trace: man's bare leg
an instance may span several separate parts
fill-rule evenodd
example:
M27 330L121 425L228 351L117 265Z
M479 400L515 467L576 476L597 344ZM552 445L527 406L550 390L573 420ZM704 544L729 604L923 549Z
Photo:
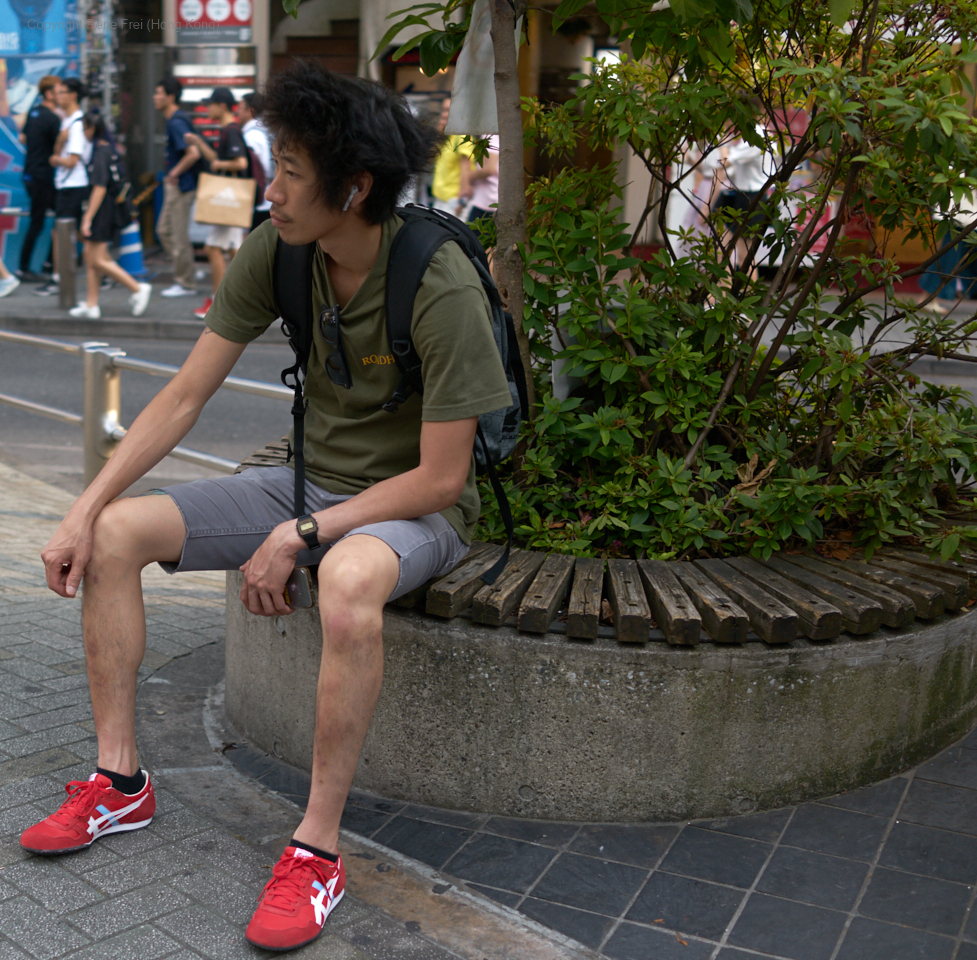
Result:
M146 630L140 571L150 563L159 560L174 562L180 558L186 530L180 511L169 496L159 495L120 500L107 505L95 523L93 550L84 578L82 615L88 677L99 749L97 766L129 777L139 771L135 738L135 702L137 673L145 652Z
M312 778L309 800L304 818L293 838L326 852L337 853L340 820L380 690L383 670L382 618L383 606L399 579L399 557L384 541L362 534L340 542L327 553L319 568L319 592L323 637L323 650L318 681Z

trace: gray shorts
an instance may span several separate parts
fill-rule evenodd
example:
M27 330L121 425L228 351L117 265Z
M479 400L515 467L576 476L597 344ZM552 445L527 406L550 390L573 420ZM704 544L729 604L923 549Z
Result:
M187 531L179 563L159 563L166 572L237 569L252 556L275 526L293 517L294 472L288 466L251 468L232 476L198 480L165 488L164 492L172 498L181 512ZM447 574L470 549L444 517L436 513L411 520L386 521L357 527L341 538L363 534L378 538L390 546L400 559L400 576L390 601L422 585L430 578ZM309 513L319 512L346 500L351 496L332 494L307 481L306 486L306 508ZM314 551L304 550L297 555L297 565L307 566L320 562L331 543Z

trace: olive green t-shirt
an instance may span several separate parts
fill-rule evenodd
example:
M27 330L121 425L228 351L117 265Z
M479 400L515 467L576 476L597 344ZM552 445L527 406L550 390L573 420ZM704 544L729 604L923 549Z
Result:
M461 420L510 406L511 401L505 373L494 340L487 297L471 263L457 245L448 241L435 253L415 297L411 336L422 363L423 397L413 394L394 415L381 409L399 384L400 373L387 340L384 304L387 260L392 240L404 222L396 216L384 224L378 257L369 275L341 313L340 329L352 379L351 390L330 382L323 361L332 352L320 334L318 319L322 309L337 302L328 279L325 254L316 246L313 273L314 334L305 389L307 403L304 450L307 476L312 482L335 494L356 494L375 483L418 467L421 423ZM210 329L235 343L251 342L279 317L273 294L273 265L278 233L267 221L249 235L229 265L205 320ZM441 513L468 544L480 511L473 460L465 488L458 502Z

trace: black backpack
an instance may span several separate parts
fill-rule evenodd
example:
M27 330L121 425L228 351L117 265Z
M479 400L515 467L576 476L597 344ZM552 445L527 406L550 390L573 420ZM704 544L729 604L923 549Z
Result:
M386 324L389 343L402 377L383 409L393 415L413 392L422 393L421 363L410 336L415 296L434 253L447 241L456 242L474 266L490 303L496 344L506 372L512 402L509 407L479 416L475 454L477 466L487 473L500 508L508 539L503 555L480 579L492 584L507 564L513 536L513 522L506 494L494 466L512 454L517 442L522 418L528 415L526 383L512 317L504 310L483 249L473 231L456 218L436 210L411 204L396 211L405 223L395 237L388 257L385 303ZM274 294L285 332L297 361L282 373L282 382L293 389L295 396L292 411L294 425L295 493L294 510L296 517L304 515L304 402L302 390L312 343L313 305L312 272L315 244L291 246L278 239L273 272ZM279 294L286 290L290 292L286 298Z

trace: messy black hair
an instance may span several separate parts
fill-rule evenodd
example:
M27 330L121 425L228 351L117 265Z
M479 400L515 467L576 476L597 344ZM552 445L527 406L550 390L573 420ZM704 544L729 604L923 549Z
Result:
M79 101L85 96L85 88L81 81L78 77L71 76L61 80L61 84L63 88L74 94Z
M92 109L83 115L83 127L87 127L93 130L93 142L106 139L106 125L105 120L100 111Z
M161 87L166 95L174 96L174 102L178 104L182 96L182 84L176 77L170 76L166 76L156 85Z
M292 68L273 77L268 84L262 106L262 118L275 136L279 151L300 146L312 160L316 174L317 196L332 208L343 208L354 176L367 171L373 176L373 186L361 208L363 217L371 224L379 224L392 217L398 198L410 179L430 168L445 138L434 128L416 119L403 98L380 84L333 73L314 62L298 61Z

